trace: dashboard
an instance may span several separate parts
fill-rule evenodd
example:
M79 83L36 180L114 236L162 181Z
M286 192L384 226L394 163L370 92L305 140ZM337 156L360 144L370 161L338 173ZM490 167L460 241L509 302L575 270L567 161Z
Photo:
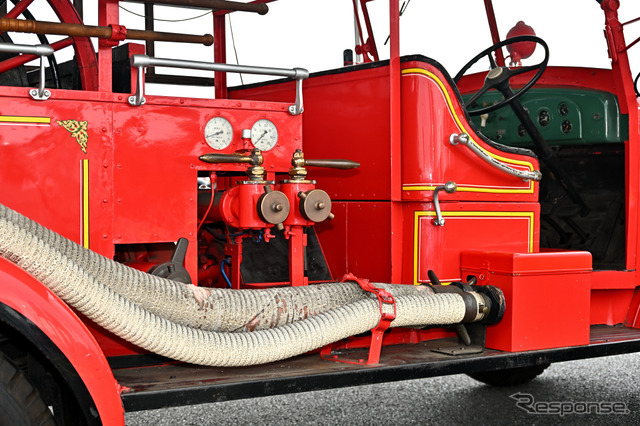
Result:
M624 132L629 128L624 121L628 119L626 115L621 114L617 98L612 93L588 89L562 88L532 88L519 99L528 112L536 126L548 144L554 146L563 146L580 144L611 143L621 142L629 138ZM511 109L507 106L493 112L471 118L477 130L489 138L504 145L529 148L533 146L531 139ZM496 91L491 91L482 96L470 110L483 106L488 106L502 100L502 95ZM463 95L465 100L470 98L473 94Z

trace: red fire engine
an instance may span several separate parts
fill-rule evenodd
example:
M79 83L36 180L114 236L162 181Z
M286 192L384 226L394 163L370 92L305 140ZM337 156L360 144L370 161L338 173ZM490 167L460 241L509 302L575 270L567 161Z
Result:
M458 27L451 16L448 33L489 41L455 76L429 56L401 54L401 21L407 17L397 1L343 0L356 18L356 52L344 51L344 66L312 73L303 68L253 63L236 65L227 53L230 17L266 18L287 1L143 0L145 29L123 27L119 0L97 0L97 25L84 25L82 1L47 0L56 22L32 16L31 0L16 0L0 21L0 185L0 421L23 419L44 424L124 424L123 412L465 372L488 384L501 385L533 380L552 362L640 351L639 228L640 172L638 94L629 62L625 28L640 18L621 23L619 0L582 1L580 7L601 17L607 66L600 68L548 64L554 48L540 29L527 25L527 7L518 3L519 17L514 21L489 0L474 2L486 15L488 26ZM154 4L211 10L214 35L155 31ZM192 44L211 46L213 61L155 54L166 41L175 53ZM152 94L146 88L162 85L199 86L207 98ZM382 31L389 33L388 46L374 36L374 8L388 7ZM268 76L267 81L230 85L235 74ZM27 33L37 42L21 42ZM191 69L213 74L191 75Z

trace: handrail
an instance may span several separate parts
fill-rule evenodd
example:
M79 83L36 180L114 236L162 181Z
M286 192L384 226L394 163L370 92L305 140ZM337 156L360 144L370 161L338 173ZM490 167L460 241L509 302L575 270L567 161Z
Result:
M223 0L129 0L133 2L152 4L164 4L177 6L194 7L209 9L248 12L258 13L260 15L265 15L269 9L267 4L261 3L245 3Z
M289 107L289 112L293 115L298 115L302 113L303 109L302 86L302 80L308 78L309 72L305 69L299 68L287 69L281 68L263 67L204 62L152 57L140 54L131 55L131 66L138 69L136 93L128 98L129 103L134 106L139 106L145 103L144 92L144 83L143 72L144 68L157 66L164 67L188 69L211 71L266 75L286 77L292 78L296 80L296 96L295 103Z
M28 92L32 98L36 100L46 100L51 96L51 92L45 89L45 75L44 56L48 56L54 53L54 49L50 46L41 44L37 45L28 45L8 43L0 43L0 52L34 55L40 57L40 65L39 74L40 80L38 89L32 89Z
M209 34L199 35L188 34L170 33L142 30L128 29L126 27L118 25L104 26L97 26L69 23L60 23L41 21L6 18L0 18L0 31L7 32L14 32L40 34L45 34L64 35L74 37L96 37L102 39L108 39L117 41L130 40L161 41L202 44L209 46L213 44L213 36Z
M452 133L449 139L450 144L455 145L461 144L468 147L470 150L483 160L497 169L512 176L520 178L526 181L532 180L533 181L540 181L542 177L541 172L537 170L527 171L515 169L506 165L490 155L482 149L465 133L458 134Z

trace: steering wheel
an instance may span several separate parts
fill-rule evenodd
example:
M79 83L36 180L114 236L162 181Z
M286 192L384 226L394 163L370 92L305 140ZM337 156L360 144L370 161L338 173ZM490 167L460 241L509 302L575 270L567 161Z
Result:
M482 51L468 62L457 74L454 78L454 82L457 84L466 71L483 57L487 56L490 62L491 68L485 79L483 87L478 90L470 99L465 102L463 106L471 116L481 115L498 109L512 102L521 96L534 85L541 76L546 68L549 58L549 50L547 45L540 37L528 35L511 38L501 41ZM544 58L540 63L533 65L511 69L505 66L498 67L491 53L505 46L520 42L534 42L540 45L544 48L545 54ZM489 90L496 89L502 92L506 99L496 104L471 111L468 108L479 98ZM529 72L537 70L536 74L515 94L510 88L509 81L512 77Z

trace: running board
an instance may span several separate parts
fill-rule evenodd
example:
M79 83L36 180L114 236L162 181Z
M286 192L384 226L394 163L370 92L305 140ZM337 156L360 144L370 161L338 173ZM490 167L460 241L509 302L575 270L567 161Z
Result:
M379 364L371 366L339 363L323 360L317 353L299 356L285 361L250 367L234 368L205 367L173 362L150 356L137 357L138 367L130 364L133 358L110 359L115 378L124 389L121 396L126 411L136 411L292 393L456 374L536 365L640 351L640 330L621 326L591 326L590 345L512 353L487 349L482 353L476 354L450 355L435 351L440 348L457 344L457 338L438 339L415 344L388 346L383 347ZM357 358L361 349L344 351ZM163 364L148 366L138 366L155 362Z

